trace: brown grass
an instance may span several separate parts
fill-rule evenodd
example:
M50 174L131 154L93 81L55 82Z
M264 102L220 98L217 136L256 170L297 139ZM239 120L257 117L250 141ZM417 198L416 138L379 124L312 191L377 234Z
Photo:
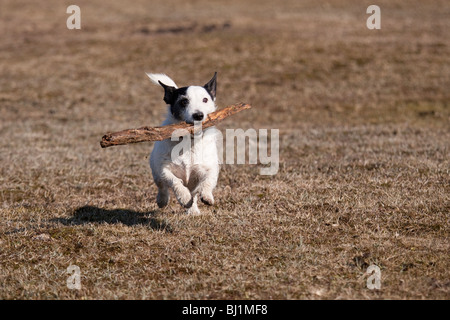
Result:
M449 160L450 122L450 7L446 1L377 1L382 10L382 29L374 32L365 28L367 1L331 1L326 5L296 1L134 1L132 5L121 1L76 1L82 12L82 29L78 31L65 29L67 1L41 1L2 1L0 55L0 299L338 299L450 299L449 226L450 196ZM202 216L185 216L173 198L168 209L158 210L148 162L150 143L101 150L98 143L104 132L145 125L159 125L165 113L161 90L150 84L143 71L166 72L182 85L206 82L216 70L219 74L218 103L223 106L244 100L255 108L223 124L220 128L280 128L280 169L276 177L259 176L257 165L223 165L213 208L201 206ZM381 290L367 290L365 272L370 263L381 267ZM66 269L71 263L81 267L81 291L66 288Z

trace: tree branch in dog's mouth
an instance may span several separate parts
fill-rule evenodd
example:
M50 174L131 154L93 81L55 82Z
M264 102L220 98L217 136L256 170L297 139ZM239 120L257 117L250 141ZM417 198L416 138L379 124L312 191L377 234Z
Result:
M108 133L102 137L100 144L102 148L113 146L150 141L159 141L171 138L172 134L175 130L183 129L188 131L191 134L195 134L199 128L193 124L189 124L185 122L159 127L149 127L147 126L135 129L129 129L111 133ZM252 108L249 104L241 103L240 104L232 105L226 107L222 109L209 114L206 119L202 122L202 130L215 125L226 118L243 110Z

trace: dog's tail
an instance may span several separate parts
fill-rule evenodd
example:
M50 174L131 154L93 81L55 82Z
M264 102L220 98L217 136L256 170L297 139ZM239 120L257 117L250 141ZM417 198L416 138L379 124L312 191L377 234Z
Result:
M159 81L160 82L164 84L164 85L173 87L178 88L174 81L171 78L164 74L146 73L148 77L149 77L151 81L158 85L160 85Z

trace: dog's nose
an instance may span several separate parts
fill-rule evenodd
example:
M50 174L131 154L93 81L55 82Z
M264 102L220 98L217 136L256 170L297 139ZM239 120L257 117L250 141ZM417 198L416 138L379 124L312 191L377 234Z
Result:
M197 112L192 115L192 116L195 121L202 121L204 117L204 114L201 112Z

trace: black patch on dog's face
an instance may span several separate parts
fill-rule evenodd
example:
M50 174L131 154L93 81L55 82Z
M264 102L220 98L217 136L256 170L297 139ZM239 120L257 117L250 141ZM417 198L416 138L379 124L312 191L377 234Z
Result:
M175 119L182 121L186 121L183 116L186 109L190 103L189 97L187 95L187 91L189 87L176 88L171 86L166 85L159 80L159 84L163 87L165 92L163 100L170 105L170 109L171 113ZM212 78L208 83L203 86L209 96L203 98L203 103L208 103L208 101L215 101L216 96L217 78L217 71Z
M160 81L157 82L163 87L165 92L163 100L170 105L171 112L175 119L179 120L183 120L182 115L185 109L189 103L188 99L185 97L188 87L176 88L172 86L168 86Z
M172 93L170 97L170 102L165 101L167 102L166 103L170 104L170 108L171 112L175 119L180 120L184 120L182 116L185 110L188 106L189 102L188 98L186 96L186 92L188 88L189 87L182 87L184 88L175 89Z

